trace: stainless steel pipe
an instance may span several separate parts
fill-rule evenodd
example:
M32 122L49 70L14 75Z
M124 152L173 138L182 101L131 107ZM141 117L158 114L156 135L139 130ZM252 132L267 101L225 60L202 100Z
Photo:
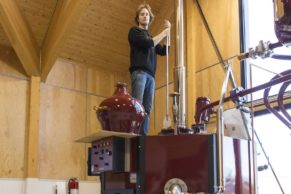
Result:
M186 104L185 106L186 100L185 90L186 80L186 72L184 58L184 13L183 0L176 0L177 9L176 12L176 63L174 71L174 91L178 93L179 93L178 102L179 107L178 108L178 128L186 128Z

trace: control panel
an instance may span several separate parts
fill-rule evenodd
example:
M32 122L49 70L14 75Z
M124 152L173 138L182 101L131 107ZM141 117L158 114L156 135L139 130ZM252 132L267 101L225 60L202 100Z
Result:
M116 137L110 136L112 137L108 137L92 142L91 153L91 174L98 174L102 172L120 172L124 171L125 165L125 139L120 137Z

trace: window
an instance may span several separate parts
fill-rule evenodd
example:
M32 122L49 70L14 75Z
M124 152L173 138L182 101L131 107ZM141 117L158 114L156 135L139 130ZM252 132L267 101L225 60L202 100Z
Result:
M246 35L248 38L248 42L246 42L246 46L254 48L258 44L260 40L263 40L264 42L269 41L273 43L279 42L276 37L274 29L274 19L273 4L273 0L247 0L248 2L247 10L248 10L247 26L248 30L247 29ZM259 58L255 59L249 59L248 63L252 68L252 81L251 85L254 86L262 84L268 81L276 75L272 73L279 73L291 68L291 61L275 60L277 59L268 58L264 59ZM291 48L281 47L274 49L274 53L282 54L291 55ZM259 99L263 97L263 91L260 91L253 94L254 99ZM279 86L276 86L271 89L270 95L278 93ZM269 71L262 70L264 69Z
M264 114L266 115L255 116L254 127L259 138L262 143L263 147L266 152L272 166L285 193L291 193L291 165L291 156L290 152L291 142L291 131L280 121L271 114ZM258 174L258 194L277 194L282 193L280 188L273 174L270 165L267 170L259 171ZM257 162L258 168L268 164L267 160L258 142L257 143ZM291 111L288 112L291 114Z
M255 129L274 170L282 187L286 193L291 193L291 156L290 152L291 142L291 131L280 121L274 116L274 115L267 113L256 117L255 116L254 123ZM245 0L245 25L246 29L245 34L245 44L247 49L251 47L253 48L258 44L260 40L267 41L274 43L278 42L274 29L274 23L273 0ZM247 66L252 69L252 74L247 77L251 77L252 83L247 84L253 87L267 82L277 74L291 68L291 61L285 61L268 58L269 59L251 59L247 60ZM258 173L258 194L267 194L282 193L269 165L268 170L260 171ZM262 151L258 142L257 143L257 162L258 166L263 166L268 164L267 160ZM274 53L279 54L291 55L291 48L282 47L280 48L274 49ZM260 91L253 94L253 99L259 99L263 98L263 91ZM270 95L276 95L281 85L271 88ZM291 91L291 87L289 85L288 91ZM291 110L289 110L289 114L291 114Z

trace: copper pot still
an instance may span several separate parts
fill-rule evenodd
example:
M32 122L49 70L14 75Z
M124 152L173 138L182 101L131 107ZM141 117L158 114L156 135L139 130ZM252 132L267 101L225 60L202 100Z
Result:
M119 132L130 133L140 134L140 128L143 121L146 115L144 108L140 102L136 99L131 96L127 91L126 84L119 82L116 85L116 89L112 97L110 97L101 102L100 106L95 108L97 117L101 124L103 130Z
M291 44L291 1L289 0L273 0L274 4L274 10L275 28L275 32L278 39L281 43L287 46L290 46Z

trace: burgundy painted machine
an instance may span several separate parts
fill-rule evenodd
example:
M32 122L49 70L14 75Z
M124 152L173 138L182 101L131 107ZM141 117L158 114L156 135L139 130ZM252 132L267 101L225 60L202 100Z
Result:
M174 119L178 135L170 134L163 134L156 136L126 136L123 132L138 134L140 125L145 114L142 105L128 94L124 84L119 83L113 97L102 102L100 106L94 108L104 131L121 132L122 136L114 135L89 141L93 144L88 153L88 174L101 176L101 194L168 194L173 193L182 194L192 194L200 192L204 193L247 194L255 193L255 175L256 167L253 162L252 147L251 141L243 139L224 136L223 109L223 102L232 101L242 110L245 101L244 96L259 90L265 90L265 105L272 112L291 129L291 118L285 109L283 102L283 96L286 89L291 84L291 70L282 73L280 77L275 77L269 82L250 89L243 89L235 85L230 64L223 61L217 46L215 45L220 63L227 67L226 76L222 88L220 100L211 103L208 97L197 98L196 107L195 123L192 127L191 133L180 133L185 127L185 105L180 103L184 101L185 74L183 64L183 30L181 26L177 28L179 35L177 39L178 65L175 69L175 85L182 86L181 90L176 88L175 106L179 106L179 110ZM276 33L280 42L273 44L267 44L261 43L256 49L242 55L241 59L249 57L270 57L272 48L284 45L289 45L291 41L290 31L291 3L286 0L275 0L275 13L280 13L276 19ZM268 102L268 94L271 86L283 83L278 96L278 104L285 117L278 116L277 111L272 108ZM217 134L209 134L203 133L210 119L210 115L214 113L214 106L217 106ZM178 0L177 26L181 25L183 12L181 11L183 7L182 0ZM226 90L229 78L232 80L233 90L226 98ZM206 28L208 27L198 1L195 0ZM212 36L212 43L216 45Z

